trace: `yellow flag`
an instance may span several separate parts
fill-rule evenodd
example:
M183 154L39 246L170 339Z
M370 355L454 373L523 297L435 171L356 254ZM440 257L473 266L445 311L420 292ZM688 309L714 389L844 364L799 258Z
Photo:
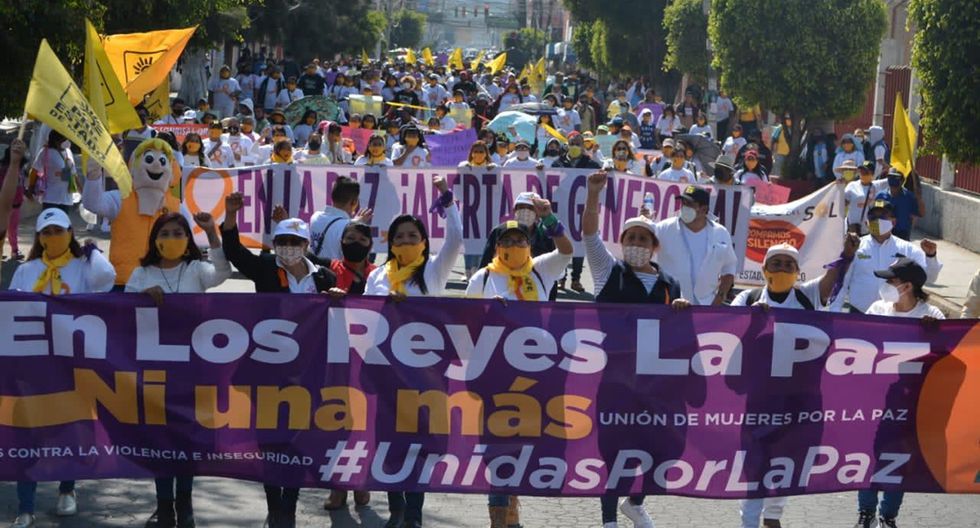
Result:
M117 183L123 197L129 196L132 186L131 177L126 165L109 132L81 91L45 40L42 40L33 72L24 110L38 120L46 124L80 147L85 155L89 156L102 166Z
M451 69L460 70L466 69L465 68L462 57L462 48L456 48L450 56L448 60L448 64Z
M361 58L362 64L366 65L370 63L370 58L366 51L362 48Z
M907 177L914 167L913 150L916 143L916 131L902 103L902 93L896 94L892 130L893 128L892 147L890 158L890 165Z
M561 132L545 123L539 124L551 135L564 143L568 143L568 140Z
M546 79L547 75L546 66L546 62L543 56L536 64L534 68L534 72L538 80L542 82Z
M470 69L473 70L477 70L477 69L482 62L484 56L484 52L481 50L478 54L472 62L471 60Z
M507 58L507 53L503 52L494 59L488 63L492 75L495 75L499 72L505 67Z
M412 49L408 49L405 59L405 63L415 65L417 62L417 58L414 50Z
M518 77L518 82L519 82L529 77L530 75L531 68L529 64L526 64L522 69Z
M148 95L143 103L149 114L151 123L156 121L171 113L170 102L170 85L168 76L160 86Z
M117 77L102 45L102 41L91 22L86 19L86 39L83 90L93 109L112 134L120 133L125 130L138 128L142 126L138 116L129 101L126 92Z
M429 47L423 49L422 54L423 60L425 64L431 67L435 67L435 59Z
M196 26L191 28L140 33L109 35L103 41L106 53L117 75L124 86L130 100L134 105L144 100L144 96L157 89L166 78L196 29Z

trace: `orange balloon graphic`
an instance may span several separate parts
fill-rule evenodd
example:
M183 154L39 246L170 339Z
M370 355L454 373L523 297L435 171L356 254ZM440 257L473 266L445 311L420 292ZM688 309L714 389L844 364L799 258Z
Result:
M953 350L951 354L936 362L929 371L922 387L917 410L917 435L924 458L933 476L947 492L962 493L980 493L980 398L980 324L976 324Z

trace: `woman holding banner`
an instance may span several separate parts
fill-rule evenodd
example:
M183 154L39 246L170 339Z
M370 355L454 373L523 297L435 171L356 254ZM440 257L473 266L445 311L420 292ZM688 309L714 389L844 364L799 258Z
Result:
M208 159L203 150L203 143L199 134L191 132L185 136L183 144L180 147L180 151L183 157L183 162L182 166L193 167L210 167Z
M423 134L416 124L411 123L401 127L398 136L398 141L392 148L392 162L394 166L400 167L405 166L415 168L428 168L430 165L430 153L426 146Z
M116 274L112 265L93 243L86 243L84 248L76 241L68 214L60 208L52 207L42 211L37 218L35 239L27 259L14 273L9 289L52 295L94 293L108 292L112 288ZM37 482L21 481L17 483L18 515L11 528L27 528L34 525L35 501ZM59 496L56 511L58 516L71 516L77 513L74 481L62 481L59 486ZM15 144L11 148L15 150L10 163L0 201L0 212L9 211L9 199L13 195L7 190L16 179L17 171L23 151Z
M458 167L461 171L466 170L472 173L481 170L489 171L498 168L491 160L490 147L485 141L479 140L471 145L467 161L458 163ZM464 259L465 275L468 280L476 271L479 266L480 255L465 254Z
M393 220L387 232L388 254L387 262L369 274L364 295L386 295L398 300L412 297L441 295L444 291L454 264L458 259L463 246L462 221L458 207L444 177L434 176L433 185L442 193L431 210L444 216L447 221L446 237L442 248L436 256L430 255L428 232L424 223L419 218L409 215L400 215ZM418 528L422 526L422 509L424 501L424 492L388 492L388 499L391 515L384 528Z
M212 263L206 260L193 240L192 230L186 218L178 213L169 213L159 217L151 228L147 252L141 261L141 266L134 269L126 285L125 292L143 293L152 298L157 306L163 305L164 295L175 293L202 293L221 284L231 276L231 266L225 258L214 221L210 214L201 212L194 216L195 223L202 229L208 238ZM189 528L195 526L192 501L193 475L155 478L157 508L146 525L161 527Z
M620 172L625 174L642 175L645 173L645 163L642 167L636 160L631 142L623 139L619 139L612 145L612 158L606 161L602 170Z
M364 154L357 159L354 163L355 166L377 167L393 167L394 165L391 159L387 157L385 153L386 147L384 137L379 135L372 135L369 139Z

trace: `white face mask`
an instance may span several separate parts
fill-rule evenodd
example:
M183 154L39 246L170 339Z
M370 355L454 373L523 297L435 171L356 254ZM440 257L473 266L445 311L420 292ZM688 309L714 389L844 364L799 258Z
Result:
M643 267L650 263L653 253L651 249L639 246L623 246L622 249L624 261L632 267Z
M682 221L686 224L693 222L696 218L697 214L696 210L689 206L685 205L681 207L680 213L680 217Z
M405 90L412 90L413 86L409 83L402 83L402 88Z
M529 157L529 151L525 150L516 150L516 158L523 161L528 159Z
M285 265L293 265L299 262L304 256L304 251L302 246L275 246L275 253L278 259Z
M884 219L875 220L869 221L869 230L872 235L880 236L884 236L890 233L894 229L894 224L890 220Z
M881 300L891 303L895 303L899 301L901 296L897 287L886 282L883 282L879 287L879 296Z
M537 219L537 215L534 210L524 209L519 209L514 212L514 219L520 224L524 226L530 226L534 224Z

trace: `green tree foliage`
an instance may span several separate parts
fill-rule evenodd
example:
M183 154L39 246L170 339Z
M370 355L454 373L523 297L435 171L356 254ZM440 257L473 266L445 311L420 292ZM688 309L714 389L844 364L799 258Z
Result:
M268 39L275 43L283 43L301 63L316 57L329 56L336 52L358 53L362 50L371 50L378 41L387 22L383 13L370 10L371 2L367 0L304 0L300 2L293 0L264 0L261 5L253 6L249 11L254 23L245 36L250 40Z
M398 47L414 48L418 47L422 40L424 35L426 23L426 15L411 10L403 9L393 14L393 26L391 32L391 47Z
M593 70L597 69L596 65L592 57L591 49L593 24L585 21L580 21L574 27L571 45L576 54L579 64L584 68Z
M951 161L980 164L980 76L977 57L978 37L980 33L980 4L974 0L912 0L909 6L909 24L917 28L913 43L912 63L920 82L922 100L919 111L922 116L921 124L928 140L927 148L935 152L945 154Z
M522 29L506 33L504 37L504 45L505 49L508 54L508 63L520 67L530 62L537 61L544 53L545 47L547 43L547 35L544 31L532 28L522 28Z
M616 75L647 75L652 77L661 69L666 53L665 32L663 28L664 11L667 0L563 0L566 7L577 21L591 21L591 42L589 54L595 70ZM575 50L581 56L580 50Z
M22 114L34 62L41 39L46 38L67 68L80 74L85 35L84 19L89 18L102 34L126 33L200 25L189 46L202 46L237 37L240 30L247 26L246 7L258 0L156 0L152 2L137 2L130 0L66 0L55 2L0 0L0 20L3 24L0 33L0 49L4 50L6 69L0 80L0 115L18 116Z
M766 108L793 116L791 160L800 153L801 123L805 117L842 119L854 114L864 102L867 87L874 79L880 43L886 28L886 14L883 0L876 0L713 0L709 17L709 33L714 49L714 66L721 71L721 85L734 95L739 104L761 104Z
M674 69L690 75L696 82L706 83L709 64L709 56L707 48L707 17L704 13L702 0L675 0L665 8L663 25L667 33L667 55L664 62L665 70Z

